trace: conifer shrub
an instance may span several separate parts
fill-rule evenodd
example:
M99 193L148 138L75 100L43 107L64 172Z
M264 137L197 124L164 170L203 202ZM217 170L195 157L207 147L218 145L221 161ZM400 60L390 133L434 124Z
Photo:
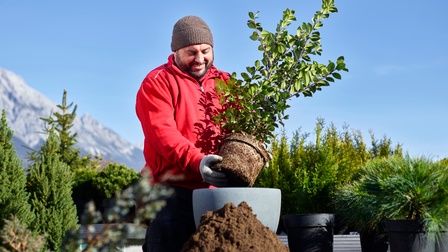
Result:
M59 139L59 144L54 153L59 155L59 159L69 167L73 174L72 193L72 198L75 203L78 218L80 218L88 201L93 201L97 209L104 213L103 204L104 200L113 197L116 192L122 190L128 186L139 176L134 169L127 168L125 165L102 161L100 156L85 155L81 155L80 149L75 146L77 142L77 132L72 131L76 115L77 106L73 102L67 103L67 91L64 90L61 104L57 105L57 110L51 112L50 116L46 118L40 118L44 123L43 133L49 134L52 129ZM39 162L40 150L33 150L29 155L29 159L35 162Z
M448 167L446 163L423 156L419 157L406 156L392 156L370 160L360 168L356 181L346 184L338 189L335 193L334 201L342 220L352 226L356 231L378 235L384 232L384 220L416 220L423 224L426 232L431 236L439 235L446 230L448 211Z
M96 208L99 209L103 216L106 216L109 211L116 206L116 200L115 198L116 194L120 193L126 188L130 186L136 182L141 176L133 168L129 168L122 164L113 163L109 163L102 171L97 173L92 179L91 184L94 189L94 194L96 197ZM135 206L130 206L130 212L127 218L132 219L135 214ZM104 222L109 222L114 220L106 219L101 220Z
M309 141L310 134L301 132L300 129L294 132L292 139L288 139L285 134L277 136L273 139L270 148L272 156L269 166L261 171L254 186L280 188L282 192L282 215L306 213L335 213L335 209L331 199L336 188L351 181L355 173L365 162L376 157L392 155L402 155L401 145L392 146L390 138L385 137L379 140L370 132L372 141L371 146L367 145L360 131L350 130L348 125L344 125L342 130L338 130L333 124L326 126L323 119L318 118L315 126L314 141Z
M134 169L126 167L124 164L110 163L101 171L95 175L92 179L93 186L101 193L103 197L107 198L111 198L118 192L124 189L130 185L137 180L140 176Z
M54 129L60 139L58 152L61 160L69 166L72 171L76 171L77 169L89 166L93 160L91 155L81 155L80 149L75 147L77 140L77 132L72 132L72 130L76 116L77 105L72 102L67 105L67 91L64 90L61 104L57 105L58 110L51 113L48 118L40 118L45 124L44 132L48 134L50 129Z
M41 119L47 123L44 130L47 135L46 141L39 149L28 153L30 162L27 173L13 147L12 139L13 133L7 125L5 111L3 111L0 123L0 178L2 182L0 186L0 251L73 251L79 249L80 241L89 246L82 251L110 251L111 246L125 244L127 235L135 231L133 225L123 225L122 222L133 222L139 225L149 219L154 218L156 213L165 205L165 199L173 193L162 185L152 185L147 177L142 180L140 174L124 165L106 162L106 167L101 170L102 164L98 158L93 159L90 155L82 156L75 146L77 134L70 132L75 117L76 105L71 114L67 111L72 105L66 105L66 91L64 91L63 104L57 107L62 111ZM114 198L114 205L104 216L96 210L95 202L91 201L89 196L80 211L80 224L87 225L89 230L103 218L113 223L106 224L103 230L99 230L95 236L82 241L78 223L77 210L72 198L78 189L78 195L85 193L90 196L96 194L95 198ZM133 208L134 213L131 220L128 214Z
M35 218L28 202L29 194L26 190L26 172L22 165L22 162L18 156L13 146L12 137L13 139L13 132L9 127L6 120L6 113L3 109L0 124L0 204L0 231L5 224L4 220L9 219L13 213L18 220L25 225L27 225Z
M28 189L31 195L30 200L31 205L36 217L30 226L30 229L40 234L47 234L46 238L45 249L52 251L59 251L66 231L77 227L78 222L76 208L72 199L72 191L73 177L68 165L60 160L59 150L60 144L60 140L54 130L50 129L48 137L46 141L36 153L37 161L31 165L28 178Z
M113 163L109 163L103 168L97 166L96 164L89 167L79 168L74 172L74 177L73 192L72 196L77 208L78 219L80 218L85 209L88 202L92 201L97 209L104 214L107 207L113 206L113 203L115 194L120 192L134 183L142 176L133 169L121 164ZM98 221L102 222L105 220L100 220Z

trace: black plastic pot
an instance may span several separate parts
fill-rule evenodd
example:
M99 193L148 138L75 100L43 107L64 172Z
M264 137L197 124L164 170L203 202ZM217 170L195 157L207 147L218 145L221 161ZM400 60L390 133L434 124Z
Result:
M361 248L362 252L387 252L389 247L387 234L383 233L380 234L375 232L370 232L364 231L366 232L360 232L360 240Z
M389 239L390 251L393 252L435 252L435 244L434 240L430 239L428 235L424 230L421 222L414 220L386 220L385 223Z
M329 214L323 213L321 214L305 214L287 215L283 217L285 229L287 234L289 248L291 252L333 252L333 238L334 214Z
M438 240L436 242L435 248L435 252L444 252L448 251L448 233L447 231L443 231L440 236Z

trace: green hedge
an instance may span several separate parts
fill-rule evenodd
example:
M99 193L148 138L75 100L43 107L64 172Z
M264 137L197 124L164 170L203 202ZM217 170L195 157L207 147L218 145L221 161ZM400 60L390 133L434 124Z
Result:
M398 155L402 156L402 148L400 144L393 146L391 140L385 136L378 140L370 131L371 141L370 146L367 145L360 131L349 129L349 125L344 125L341 131L332 124L326 126L323 119L318 118L315 125L314 140L309 142L310 133L304 133L299 130L295 131L291 139L287 138L286 134L281 134L272 140L270 150L272 157L269 166L261 171L253 186L278 188L282 189L282 215L301 213L320 213L329 212L334 213L335 209L331 202L331 198L336 188L351 181L353 174L368 160L381 156Z

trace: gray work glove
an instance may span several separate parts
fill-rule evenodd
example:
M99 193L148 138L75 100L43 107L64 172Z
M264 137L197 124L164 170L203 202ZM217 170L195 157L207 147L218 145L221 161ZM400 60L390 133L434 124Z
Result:
M222 157L217 155L209 154L202 158L201 162L200 163L199 170L204 182L205 182L218 187L227 185L227 178L225 173L219 172L211 169L212 165L218 162L222 162Z

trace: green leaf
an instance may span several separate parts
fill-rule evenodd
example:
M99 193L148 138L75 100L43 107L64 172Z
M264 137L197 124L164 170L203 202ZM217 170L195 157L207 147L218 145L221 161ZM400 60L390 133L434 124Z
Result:
M303 95L306 97L311 97L312 95L313 94L309 91L307 90L303 92Z
M340 74L335 72L335 73L332 74L333 77L339 80L341 79L341 75Z
M249 12L248 14L250 18L251 19L255 19L255 14L253 12Z
M333 72L335 68L335 63L331 61L330 61L327 66L327 70L330 72Z
M329 86L330 85L328 81L324 80L321 80L316 83L320 86Z
M256 27L256 25L254 21L250 20L247 22L247 26L252 29L255 29Z
M241 73L242 78L246 81L249 81L250 80L250 76L246 73L242 72L244 73Z
M286 46L283 44L279 44L278 43L277 48L278 53L283 54L286 50Z
M263 30L260 34L261 38L264 40L271 37L271 33L265 30Z
M346 64L344 63L339 63L338 61L336 68L338 71L344 70L346 68Z
M305 82L304 84L307 88L310 84L310 76L309 72L306 72L304 76L305 78L304 82Z
M344 56L340 56L339 58L338 56L337 63L343 63L344 61Z
M255 67L256 69L260 69L260 67L261 65L259 60L256 60L255 63Z
M254 41L258 40L258 34L255 30L250 37L250 39Z

